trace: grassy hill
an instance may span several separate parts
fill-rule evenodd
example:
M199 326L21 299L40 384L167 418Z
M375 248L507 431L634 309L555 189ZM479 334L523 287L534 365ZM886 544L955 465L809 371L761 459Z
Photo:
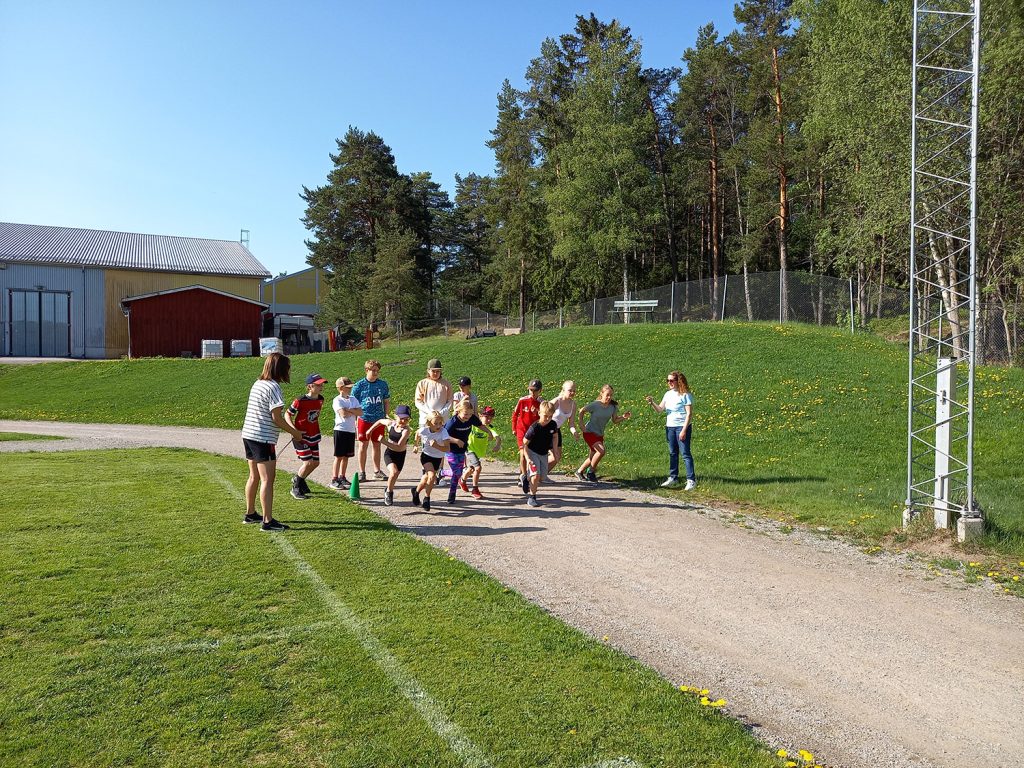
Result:
M532 377L543 379L547 397L554 397L563 379L575 379L581 401L594 397L602 383L612 383L621 406L634 412L633 420L609 430L603 474L640 487L654 488L668 472L662 418L642 402L645 394L661 396L665 372L678 367L688 376L696 397L696 424L693 445L702 499L729 499L781 519L874 539L898 528L905 489L906 349L867 335L852 337L835 330L793 325L703 323L578 328L483 340L425 339L373 351L392 390L392 404L408 403L430 357L441 357L448 379L471 375L482 402L498 409L497 427L507 433L510 410ZM212 360L155 359L0 366L0 418L170 424L240 428L249 386L259 373L259 359ZM1024 370L981 368L976 387L976 443L977 495L992 524L985 548L1017 560L1024 555L1024 490L1019 478L1019 435L1024 424ZM315 370L332 380L342 374L359 379L367 352L300 355L293 359L293 382ZM568 446L572 462L584 455L582 442ZM286 397L300 394L301 382L285 386Z

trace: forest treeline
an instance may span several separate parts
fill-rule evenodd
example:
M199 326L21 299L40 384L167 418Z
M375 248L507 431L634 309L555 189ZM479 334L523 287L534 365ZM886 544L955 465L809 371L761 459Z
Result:
M450 299L524 317L527 313L682 280L719 278L727 273L766 270L800 270L854 278L862 312L872 287L908 285L912 29L913 3L908 0L744 0L735 7L736 30L723 36L711 23L698 30L695 45L681 53L681 68L644 68L640 43L622 22L578 15L575 30L541 43L539 53L526 67L523 90L506 80L497 96L497 118L488 143L495 156L494 174L456 176L454 199L426 172L401 173L383 137L351 126L339 141L325 185L303 189L310 263L335 273L321 319L324 323L427 322L437 301ZM1001 308L1005 320L1015 321L1024 274L1024 0L986 0L983 13L979 156L978 276L983 300Z

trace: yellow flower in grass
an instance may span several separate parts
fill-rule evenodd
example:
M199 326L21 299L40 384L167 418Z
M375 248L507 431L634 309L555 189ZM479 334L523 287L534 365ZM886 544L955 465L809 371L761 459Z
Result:
M808 751L804 750L799 750L798 755L804 762L809 763L813 763L814 759L814 755Z
M776 754L780 758L784 758L788 757L788 752L784 749L779 749Z
M785 764L785 768L797 768L797 763L794 761L789 760Z

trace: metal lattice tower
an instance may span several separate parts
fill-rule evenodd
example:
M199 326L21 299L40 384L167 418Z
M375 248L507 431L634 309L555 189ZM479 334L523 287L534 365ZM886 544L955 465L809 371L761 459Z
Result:
M949 527L955 517L981 524L981 512L974 500L974 398L977 301L976 278L976 177L980 35L980 0L915 0L914 29L910 284L910 312L907 488L905 524L926 509L934 510L936 527ZM966 386L957 386L957 374L968 376Z

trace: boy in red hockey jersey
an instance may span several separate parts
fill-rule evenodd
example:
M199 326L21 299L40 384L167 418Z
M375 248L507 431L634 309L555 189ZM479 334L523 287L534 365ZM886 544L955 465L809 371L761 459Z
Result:
M293 440L297 456L302 463L298 472L293 478L291 494L294 499L305 499L311 497L311 492L305 479L319 466L319 445L321 437L319 422L319 415L325 401L322 395L323 385L327 380L318 374L314 373L306 377L306 394L294 400L285 415L286 421L302 433L302 440Z

